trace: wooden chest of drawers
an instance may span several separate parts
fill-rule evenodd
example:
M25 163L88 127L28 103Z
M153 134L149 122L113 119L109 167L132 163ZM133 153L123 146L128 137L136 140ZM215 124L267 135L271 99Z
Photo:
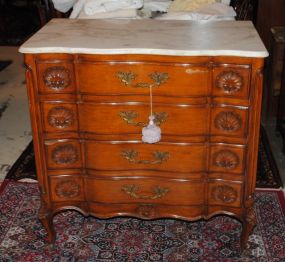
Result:
M228 56L177 56L145 54L62 54L50 52L44 53L26 54L27 79L39 184L41 189L42 205L39 216L49 233L49 241L54 240L55 235L52 226L52 218L55 213L70 208L102 218L125 215L146 219L165 217L189 220L208 219L217 214L225 214L235 216L243 223L241 242L243 248L255 223L253 206L260 114L263 58ZM149 86L153 87L153 106L156 124L161 126L162 138L160 142L153 144L141 143L141 129L148 123L149 107Z

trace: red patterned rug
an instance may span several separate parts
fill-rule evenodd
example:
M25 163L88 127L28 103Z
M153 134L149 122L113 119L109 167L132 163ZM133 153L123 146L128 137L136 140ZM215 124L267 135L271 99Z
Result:
M279 191L257 191L255 206L258 224L249 240L248 249L241 255L239 251L239 238L241 230L241 224L235 219L225 216L218 216L208 221L188 222L166 219L162 220L146 221L129 218L117 218L106 220L101 220L90 217L86 218L74 211L66 211L55 216L54 221L57 236L55 248L51 249L46 240L46 232L37 218L37 212L40 204L37 183L24 183L5 180L1 188L0 197L0 261L99 261L110 262L168 261L172 262L179 261L215 261L229 262L234 261L263 261L285 261L285 202L283 193Z

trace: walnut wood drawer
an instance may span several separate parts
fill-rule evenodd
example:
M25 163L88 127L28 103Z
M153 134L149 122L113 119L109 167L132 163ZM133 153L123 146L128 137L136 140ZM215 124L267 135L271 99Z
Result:
M76 131L78 130L78 126L77 105L74 103L66 103L48 102L44 102L46 103L41 103L41 108L43 116L43 126L45 131L48 132L57 132Z
M126 63L118 62L94 63L78 62L76 67L78 74L78 81L81 93L86 93L103 95L130 94L148 94L148 88L142 87L157 83L153 78L155 73L165 73L166 79L162 81L159 86L155 86L154 95L177 96L204 96L208 95L213 85L213 96L220 96L233 97L247 99L249 95L250 79L250 66L246 65L215 65L212 72L213 76L213 80L211 84L211 80L210 66L206 64L202 66L184 63L182 64L177 63L173 64L169 63L144 63L140 62ZM74 69L74 65L72 61L59 60L55 62L46 60L48 61L37 63L38 85L40 93L74 93L76 90L76 85ZM119 77L117 73L123 73L124 76Z
M207 167L206 164L206 156L207 148L205 144L176 145L177 144L161 144L123 143L101 142L89 141L85 143L85 162L86 168L98 170L122 171L125 170L151 170L173 172L198 172L205 171Z
M79 88L81 93L85 93L103 95L117 95L140 94L149 95L149 85L153 85L153 91L154 95L171 96L204 96L208 94L210 79L209 67L205 66L199 66L175 63L176 64L166 63L134 62L127 63L123 62L95 63L82 62L76 64L76 68L78 77Z
M228 65L226 66L218 66L218 65L213 68L213 96L220 96L240 98L244 99L248 99L249 95L250 77L251 73L251 69L249 65L239 66Z
M184 145L170 144L155 144L151 145L142 143L138 144L129 143L99 142L92 141L85 144L86 152L86 167L92 169L103 171L109 170L112 171L135 170L150 170L172 172L174 177L175 172L184 172L188 173L195 172L207 172L208 165L210 172L241 174L244 172L245 162L246 147L241 145L214 144L210 145L200 143ZM207 164L207 153L209 149L209 163ZM160 154L154 155L159 152Z
M48 93L52 94L67 93L71 93L75 92L76 88L73 63L59 60L58 62L51 62L39 63L37 64L38 84L38 88L40 93Z
M218 181L213 180L208 182L208 201L209 205L219 205L236 207L240 207L241 205L242 198L243 192L243 184L242 182L234 181L218 180Z
M50 169L71 169L69 168L77 169L82 167L81 153L81 149L80 144L79 142L75 140L71 140L63 139L64 140L54 141L45 141L45 150L47 166Z
M86 179L85 189L87 201L91 201L105 203L157 203L171 205L200 205L204 204L204 198L205 186L202 181L179 181L163 179L90 179Z
M84 193L84 181L82 177L83 176L77 175L79 176L71 175L61 175L59 176L51 176L49 177L50 189L51 197L53 201L84 201L85 196Z
M81 160L81 148L84 148L85 167L92 170L103 171L124 171L139 170L162 171L170 173L175 172L194 173L207 171L207 152L210 151L209 166L209 172L218 172L240 174L244 173L246 147L241 145L214 144L210 145L201 143L179 144L165 143L153 144L133 143L110 141L101 141L87 140L81 144L76 140L47 140L45 144L47 164L48 169L75 169L81 168L83 164ZM179 175L174 176L179 178Z
M215 181L209 181L207 185L202 181L198 180L176 180L139 178L133 179L122 178L110 179L85 178L79 175L62 175L58 176L49 176L51 198L55 201L84 201L86 196L86 201L95 202L120 204L137 203L153 203L169 205L202 205L205 201L205 187L208 186L208 205L214 205L240 207L243 188L243 182L221 180Z
M225 106L223 107L213 107L211 111L212 112L211 117L211 135L229 137L237 137L246 138L248 131L248 107L239 107Z
M137 133L141 134L142 126L147 126L149 114L149 105L147 104L142 105L122 104L113 105L104 103L100 104L90 103L79 104L80 130L86 132L93 132L97 134L128 134ZM156 105L154 111L157 116L156 124L161 125L162 134L173 135L177 136L182 135L203 135L207 134L208 122L210 108L206 105L194 106L170 106Z
M241 174L244 172L245 166L246 146L236 145L219 144L215 145L215 144L210 146L210 159L209 168L211 172L221 172L230 173Z
M41 104L41 108L43 116L43 124L45 132L77 131L91 133L99 135L114 135L141 134L142 127L148 124L149 110L149 105L142 103L112 103L108 102L96 103L88 102L76 104L74 103L62 103L49 101ZM211 107L207 104L197 105L166 105L156 104L154 112L157 120L156 123L161 126L163 135L178 136L204 136L210 134L216 136L222 136L246 138L248 130L248 107L226 106L222 107L218 106ZM211 126L209 127L209 122L211 118Z

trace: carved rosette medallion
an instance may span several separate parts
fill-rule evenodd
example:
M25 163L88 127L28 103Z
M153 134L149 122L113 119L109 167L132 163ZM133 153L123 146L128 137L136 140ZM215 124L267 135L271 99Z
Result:
M80 186L75 180L69 179L71 180L67 180L61 181L56 184L55 191L56 195L61 198L72 198L76 197L80 195Z
M49 125L50 125L53 127L62 129L65 128L69 127L73 124L74 120L74 113L69 109L65 107L61 106L57 107L55 107L50 110L49 110L47 118L48 120Z
M227 169L234 169L238 166L239 162L239 158L237 154L235 152L228 150L223 150L216 152L214 156L214 165Z
M237 199L238 195L237 191L233 188L229 186L225 185L221 185L223 186L217 186L212 189L212 198L217 201L221 201L228 204L231 203L235 202Z
M230 111L221 111L215 118L214 123L216 128L224 131L231 132L236 131L240 129L242 125L242 121L241 117L237 113Z
M70 83L71 81L70 73L69 70L62 66L53 66L55 67L50 67L46 69L43 75L43 80L46 86L56 91L65 89Z
M58 146L52 150L52 158L55 163L60 164L70 164L75 163L78 159L78 152L77 148L70 144L66 144Z
M216 79L216 87L220 88L221 89L226 93L230 94L235 93L239 91L243 88L243 84L244 85L242 76L238 73L233 71L224 71L219 74Z

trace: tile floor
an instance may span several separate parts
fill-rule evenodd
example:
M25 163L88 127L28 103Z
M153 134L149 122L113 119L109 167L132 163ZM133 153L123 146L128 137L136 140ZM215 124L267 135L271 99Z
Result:
M0 181L3 180L10 167L20 155L32 139L29 115L28 110L28 105L27 94L25 84L25 77L24 75L25 69L23 65L23 55L18 53L18 47L8 47L0 46L0 60L13 60L13 63L0 72L0 148Z
M24 79L23 55L17 52L18 48L16 47L8 47L0 46L0 60L12 59L13 63L0 73L0 152L0 181L3 180L10 167L16 160L21 153L32 139L28 109L28 103ZM285 184L285 156L281 151L282 142L281 137L276 135L274 123L266 126L266 128L274 155L284 184Z

